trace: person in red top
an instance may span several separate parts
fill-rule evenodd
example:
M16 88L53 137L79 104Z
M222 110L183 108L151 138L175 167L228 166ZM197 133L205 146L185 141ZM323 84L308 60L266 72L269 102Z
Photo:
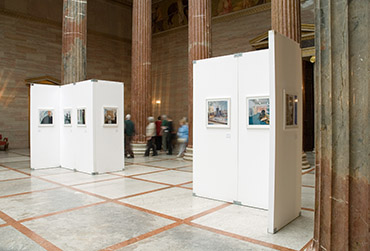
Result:
M156 135L157 135L155 139L155 143L157 148L157 150L161 150L162 144L162 133L161 124L162 126L161 116L158 116L156 123L155 121L156 129Z

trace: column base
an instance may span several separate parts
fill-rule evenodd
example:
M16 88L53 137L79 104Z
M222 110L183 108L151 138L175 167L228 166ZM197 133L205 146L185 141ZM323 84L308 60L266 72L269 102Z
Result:
M184 155L183 159L187 161L193 161L193 148L188 147L187 146L186 151Z
M146 144L144 143L132 143L132 149L134 153L135 156L144 156L146 149Z

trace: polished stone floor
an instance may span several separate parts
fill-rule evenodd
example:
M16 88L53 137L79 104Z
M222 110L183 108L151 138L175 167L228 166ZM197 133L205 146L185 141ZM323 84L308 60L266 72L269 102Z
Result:
M33 171L29 167L29 149L19 149L5 152L0 150L0 250L113 250L216 250L304 250L310 243L313 233L315 176L313 168L302 172L302 215L274 235L267 233L267 211L196 197L192 193L192 163L163 154L155 157L126 159L126 170L100 175L90 175L61 168L53 168Z

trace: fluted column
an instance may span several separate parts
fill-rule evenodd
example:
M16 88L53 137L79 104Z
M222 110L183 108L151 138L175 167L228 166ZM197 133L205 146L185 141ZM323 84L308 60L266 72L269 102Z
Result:
M61 80L63 84L66 84L85 80L87 75L86 51L87 31L87 0L64 0L63 5L63 23L62 46L62 73Z
M189 0L189 11L188 42L189 44L188 51L188 101L189 135L189 141L188 146L192 148L193 138L192 140L193 132L193 65L193 61L196 60L203 59L211 57L211 0Z
M301 23L300 4L300 0L271 0L271 15L272 29L286 36L299 43L301 42Z
M151 61L151 42L152 38L151 21L151 10L152 0L134 0L133 3L132 42L132 61L131 104L132 119L135 123L136 135L134 142L139 143L146 143L145 137L146 131L147 117L151 115L152 107Z
M369 125L370 121L369 98L369 56L370 48L368 34L370 29L369 24L369 0L358 0L354 1L342 0L316 0L315 5L316 17L316 35L315 96L317 168L316 175L316 188L314 240L312 250L368 250L370 236L369 231L370 213L369 172L370 154Z

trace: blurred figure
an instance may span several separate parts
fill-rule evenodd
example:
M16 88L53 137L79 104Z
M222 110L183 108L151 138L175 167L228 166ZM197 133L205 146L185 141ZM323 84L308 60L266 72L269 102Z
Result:
M172 143L173 135L172 137L173 130L174 132L172 118L168 116L167 121L167 132L166 137L167 151L168 149L167 155L172 155L173 146Z
M156 129L154 121L154 117L148 117L148 121L149 123L147 127L146 128L146 134L147 142L146 151L144 156L148 157L150 153L150 149L153 149L153 155L151 156L155 156L158 155L156 149L155 143Z
M161 125L162 133L162 149L163 151L167 151L167 142L168 128L168 124L167 117L166 115L162 115L162 121Z
M124 132L125 136L124 140L125 144L125 157L130 158L134 158L134 153L133 153L131 144L133 137L135 134L135 128L134 123L130 120L132 115L128 114L126 116L126 119L124 123Z
M188 119L184 118L179 121L180 126L177 133L179 146L179 155L178 153L177 157L183 157L186 147L188 140L189 128L188 130L187 120Z
M156 147L157 150L161 150L162 142L162 133L161 124L162 126L161 116L158 116L156 123L155 121L156 129L156 135L157 135L155 139Z

